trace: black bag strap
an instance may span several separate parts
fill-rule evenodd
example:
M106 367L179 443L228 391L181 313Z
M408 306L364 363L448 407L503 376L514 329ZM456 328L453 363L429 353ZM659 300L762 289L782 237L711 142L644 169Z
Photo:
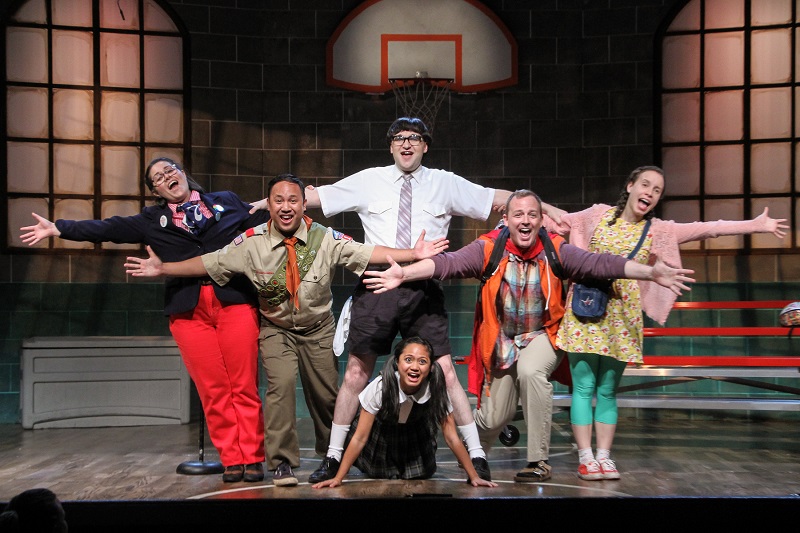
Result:
M498 235L494 243L494 247L491 254L488 262L480 278L480 287L482 288L497 268L504 252L506 242L509 236L509 229L505 225ZM477 296L480 300L480 291Z
M539 239L542 241L550 266L553 272L558 278L563 280L566 279L562 265L553 243L544 227L540 227L538 234Z
M648 219L643 229L642 235L641 235L637 244L633 251L628 255L628 259L633 259L641 247L645 239L651 223L651 220Z

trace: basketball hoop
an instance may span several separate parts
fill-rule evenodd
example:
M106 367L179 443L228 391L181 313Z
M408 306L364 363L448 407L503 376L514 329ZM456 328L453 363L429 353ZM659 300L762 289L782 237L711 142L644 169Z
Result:
M388 80L396 97L402 106L404 116L420 118L426 125L431 133L433 132L436 115L448 92L453 79L443 78L413 77L415 78L392 78Z

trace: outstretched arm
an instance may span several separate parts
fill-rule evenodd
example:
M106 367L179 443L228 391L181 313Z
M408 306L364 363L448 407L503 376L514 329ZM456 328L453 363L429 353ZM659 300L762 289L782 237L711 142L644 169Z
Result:
M31 246L46 238L57 237L61 234L53 222L35 213L31 213L38 222L36 225L32 226L21 227L19 231L28 232L22 234L20 237L23 242Z
M364 447L368 439L376 416L371 414L361 407L358 425L343 455L339 468L335 477L331 479L312 485L315 489L327 487L336 487L340 485Z
M626 278L632 279L652 281L669 289L677 295L681 295L681 290L691 290L685 283L693 283L695 280L686 276L695 272L693 270L672 268L659 259L653 266L646 265L638 263L632 260L627 261L624 268Z
M679 243L709 239L725 235L739 235L759 233L771 233L776 237L782 239L790 228L786 223L786 219L777 219L769 217L769 208L765 207L763 212L759 216L749 220L722 220L703 222L678 223L667 221L673 227Z
M195 257L179 262L173 262L163 263L159 257L155 254L149 245L146 249L148 253L149 257L145 259L134 257L127 257L127 262L123 265L127 268L126 273L136 277L158 277L162 276L181 277L195 277L206 276L207 272L200 256Z
M444 438L448 446L453 452L459 462L467 473L470 484L475 487L481 486L492 487L498 487L497 483L480 478L473 465L468 452L456 429L456 425L451 412L445 419L442 424L442 430Z
M370 264L387 264L387 257L391 257L394 261L402 263L417 261L434 256L446 250L449 245L449 241L445 238L439 238L432 241L424 241L425 231L423 229L413 249L399 249L386 247L378 245L375 246L370 259Z
M382 293L397 287L404 282L426 279L430 279L433 275L436 266L432 260L427 259L408 265L402 267L394 261L390 256L385 259L391 265L390 268L384 271L365 271L363 281L368 290L372 290L376 293Z

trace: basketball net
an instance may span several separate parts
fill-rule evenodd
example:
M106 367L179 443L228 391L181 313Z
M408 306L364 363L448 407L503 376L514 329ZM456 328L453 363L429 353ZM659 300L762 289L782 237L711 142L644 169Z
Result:
M398 101L403 109L404 116L419 118L425 123L431 133L433 132L436 116L440 107L449 91L453 79L439 78L416 77L414 78L393 78L388 80Z

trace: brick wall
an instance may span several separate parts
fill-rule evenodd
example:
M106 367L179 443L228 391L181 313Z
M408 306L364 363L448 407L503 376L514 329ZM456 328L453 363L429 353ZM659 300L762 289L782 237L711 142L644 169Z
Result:
M598 201L613 202L626 175L636 166L653 162L653 34L676 0L492 0L485 2L511 30L519 45L519 85L504 91L472 95L452 95L438 113L434 143L425 158L426 166L449 169L483 185L507 189L532 188L548 201L571 211ZM263 198L267 179L281 172L293 172L311 184L323 184L370 166L390 164L391 158L384 143L385 130L397 114L394 96L368 96L325 86L325 44L344 16L361 2L354 0L177 0L166 3L190 30L192 145L189 169L210 190L231 189L247 200ZM18 397L20 340L31 335L71 335L166 334L156 286L126 279L121 264L125 254L105 256L67 252L63 256L0 255L0 288L5 289L0 315L0 422L17 422ZM800 278L800 266L786 256L688 257L700 281L776 281ZM470 241L497 222L496 214L487 223L454 219L450 236L454 249ZM343 214L328 220L312 210L311 217L360 239L364 236L357 217ZM451 304L456 332L468 327L471 307L458 301ZM354 278L343 272L337 282L337 294L346 294ZM453 292L473 291L471 285L452 282ZM5 14L17 1L0 0L0 13Z

